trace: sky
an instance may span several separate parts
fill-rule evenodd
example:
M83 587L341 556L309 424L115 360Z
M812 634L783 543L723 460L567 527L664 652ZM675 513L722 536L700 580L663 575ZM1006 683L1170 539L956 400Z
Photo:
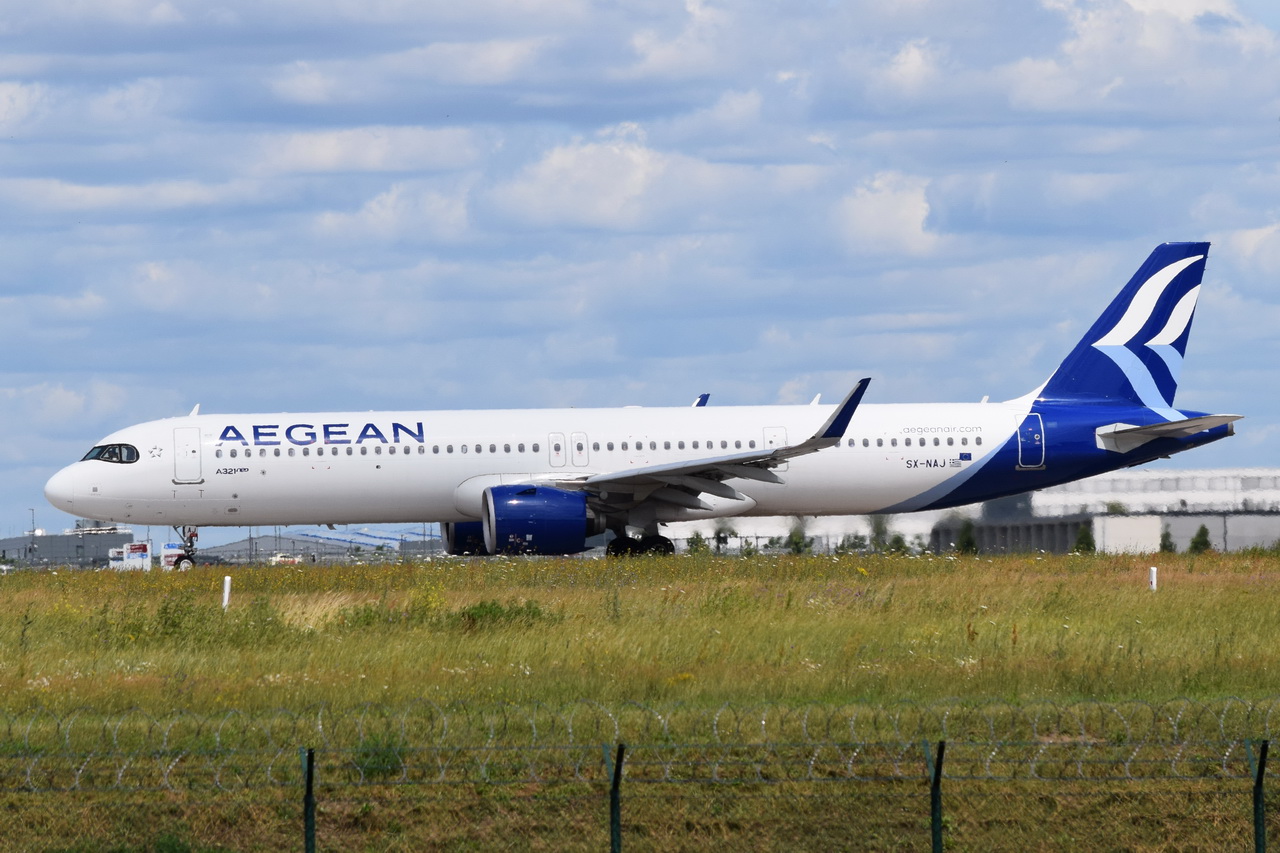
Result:
M1187 409L1244 414L1236 437L1170 461L1173 467L1278 465L1280 437L1280 5L1268 0L1014 0L859 2L492 0L432 4L410 0L48 0L39 4L0 0L0 537L39 527L58 531L74 521L44 503L43 483L111 430L202 409L203 413L687 404L704 391L715 405L836 401L862 376L873 377L867 403L1017 398L1044 380L1158 242L1213 241L1177 403Z

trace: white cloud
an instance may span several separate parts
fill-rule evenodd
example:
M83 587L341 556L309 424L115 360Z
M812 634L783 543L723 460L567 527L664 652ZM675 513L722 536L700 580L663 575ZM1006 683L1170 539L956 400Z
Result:
M281 71L269 84L271 90L282 100L304 104L323 104L334 100L339 88L339 82L335 76L325 72L308 61L298 60Z
M543 225L576 225L598 228L630 228L640 226L648 217L647 195L669 166L669 157L644 145L644 132L635 125L622 125L601 132L595 142L578 141L555 147L511 182L495 191L498 203L512 214L527 221Z
M49 89L45 84L32 83L0 82L0 127L9 128L18 125L34 114L48 101Z
M940 51L928 38L918 38L905 43L885 66L877 70L872 78L874 86L888 94L899 97L914 97L928 93L937 85L939 78Z
M320 234L345 240L377 239L382 241L405 239L416 241L427 239L454 241L465 235L469 227L468 192L465 188L453 193L446 193L417 182L406 182L396 184L368 201L355 213L326 212L317 217L316 228Z
M731 21L730 13L704 0L685 0L684 9L687 16L679 33L669 37L656 29L643 29L631 37L631 45L639 60L625 72L627 76L648 77L682 76L707 72L716 66L721 58L720 40Z
M895 172L880 172L838 201L834 214L835 223L848 249L855 253L904 253L910 255L925 255L937 249L940 237L927 228L930 209L927 193L929 183L927 179Z
M474 133L464 128L440 128L374 126L332 131L319 131L271 135L262 140L263 153L258 168L268 172L340 172L454 169L473 164L479 155Z
M1256 274L1265 276L1273 280L1280 276L1280 223L1261 227L1241 230L1228 233L1222 238L1224 251L1229 253L1234 262Z
M519 80L537 63L545 49L550 46L551 40L544 38L530 38L469 42L438 42L402 53L389 56L380 62L389 69L401 73L458 84L488 86Z
M138 185L90 185L54 179L0 179L0 196L14 206L48 210L83 211L118 209L131 210L161 210L214 205L231 201L248 201L257 196L259 187L253 182L240 181L219 185L206 184L196 181L167 181Z
M105 93L92 99L89 105L89 115L96 121L112 123L141 120L153 116L166 92L163 81L155 79L142 79L133 81L121 86L113 87Z

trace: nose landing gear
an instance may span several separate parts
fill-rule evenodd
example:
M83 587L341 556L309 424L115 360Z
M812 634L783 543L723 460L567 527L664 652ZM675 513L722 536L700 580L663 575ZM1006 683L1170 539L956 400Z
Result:
M173 570L185 571L193 567L197 550L198 528L193 526L175 527L174 529L182 539L182 553L174 559Z

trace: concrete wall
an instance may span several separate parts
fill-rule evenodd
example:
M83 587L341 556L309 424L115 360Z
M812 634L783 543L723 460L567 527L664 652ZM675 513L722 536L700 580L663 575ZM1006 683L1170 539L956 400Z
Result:
M1163 527L1163 519L1159 516L1099 516L1094 518L1093 531L1097 552L1114 553L1151 553L1159 550L1160 540Z

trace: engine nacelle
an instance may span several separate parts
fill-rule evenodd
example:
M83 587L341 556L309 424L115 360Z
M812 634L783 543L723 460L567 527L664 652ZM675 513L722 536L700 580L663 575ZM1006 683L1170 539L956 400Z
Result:
M488 553L485 547L483 522L468 522L446 523L441 526L447 552L452 555L484 555Z
M585 539L603 531L603 521L593 517L587 509L585 493L544 486L516 485L501 485L488 488L483 493L483 528L485 545L490 553L570 554L586 550Z

